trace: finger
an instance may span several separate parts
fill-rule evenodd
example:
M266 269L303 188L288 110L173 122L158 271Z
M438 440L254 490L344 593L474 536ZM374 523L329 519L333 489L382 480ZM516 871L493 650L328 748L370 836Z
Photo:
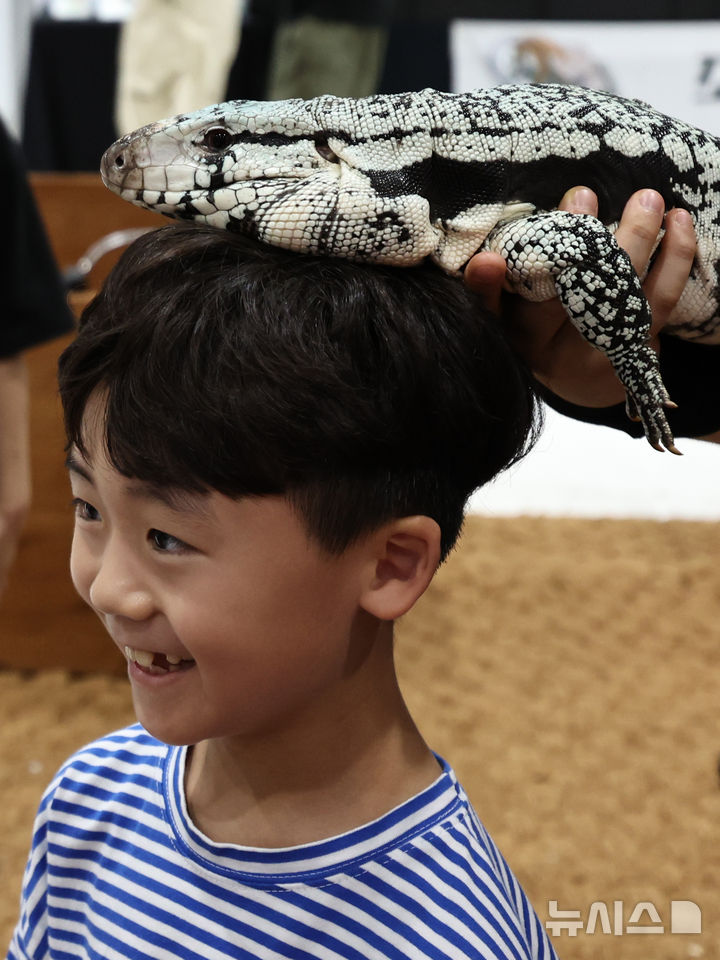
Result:
M506 263L500 254L488 251L484 251L473 256L466 266L464 273L464 279L469 288L481 296L488 310L496 314L500 312L500 304L506 273Z
M623 211L621 219L615 234L616 239L620 245L628 254L637 273L643 275L656 244L662 226L665 209L664 199L657 191L646 189L637 192L630 197Z
M588 188L583 186L576 186L567 191L560 202L558 209L565 212L580 214L587 214L596 217L598 212L598 203L596 194Z
M674 209L668 213L665 219L665 234L657 257L643 286L651 308L653 318L652 333L656 333L665 326L687 283L693 263L697 247L693 219L686 209Z

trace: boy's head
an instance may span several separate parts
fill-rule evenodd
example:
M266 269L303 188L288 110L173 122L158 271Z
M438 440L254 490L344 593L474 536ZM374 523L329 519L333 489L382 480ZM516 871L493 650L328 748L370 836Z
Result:
M499 327L461 283L430 266L402 270L314 258L260 246L253 241L197 224L174 224L143 236L126 252L84 314L77 337L60 358L60 387L69 441L83 451L85 409L92 395L104 397L104 436L109 460L121 474L162 487L191 492L214 490L233 498L281 494L296 508L310 535L329 552L340 553L362 535L394 517L425 515L439 524L443 558L457 539L468 495L523 455L535 428L536 405L529 381L510 350Z

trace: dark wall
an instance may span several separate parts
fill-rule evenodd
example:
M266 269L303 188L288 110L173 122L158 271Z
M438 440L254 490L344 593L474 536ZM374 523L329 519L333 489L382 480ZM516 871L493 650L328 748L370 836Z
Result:
M285 18L307 14L333 19L341 18L363 22L388 23L392 21L440 21L459 18L498 19L629 20L716 19L718 11L717 3L709 0L656 0L651 4L637 0L603 0L579 5L576 0L507 0L503 5L475 0L364 0L363 4L347 5L340 11L335 0L255 0L253 6L263 8L269 16Z

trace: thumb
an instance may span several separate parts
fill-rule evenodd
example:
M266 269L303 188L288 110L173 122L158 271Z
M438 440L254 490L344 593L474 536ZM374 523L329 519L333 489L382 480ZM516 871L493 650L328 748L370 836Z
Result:
M500 312L501 296L504 286L506 272L506 263L500 254L488 251L484 251L476 254L470 259L465 268L464 275L465 282L470 289L481 296L487 309L496 314Z

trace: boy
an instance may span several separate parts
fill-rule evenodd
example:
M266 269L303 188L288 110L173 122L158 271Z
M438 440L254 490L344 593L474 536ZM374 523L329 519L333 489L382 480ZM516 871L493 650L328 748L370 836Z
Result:
M46 958L383 958L555 958L546 933L446 763L428 749L402 701L393 666L393 621L413 607L458 536L468 495L522 455L534 435L535 398L499 328L462 285L429 266L404 271L298 256L195 224L176 224L146 235L128 250L84 315L77 338L61 357L60 370L76 521L70 568L76 588L95 611L126 658L139 725L92 743L65 764L43 798L25 879L22 914L9 954L11 960Z

